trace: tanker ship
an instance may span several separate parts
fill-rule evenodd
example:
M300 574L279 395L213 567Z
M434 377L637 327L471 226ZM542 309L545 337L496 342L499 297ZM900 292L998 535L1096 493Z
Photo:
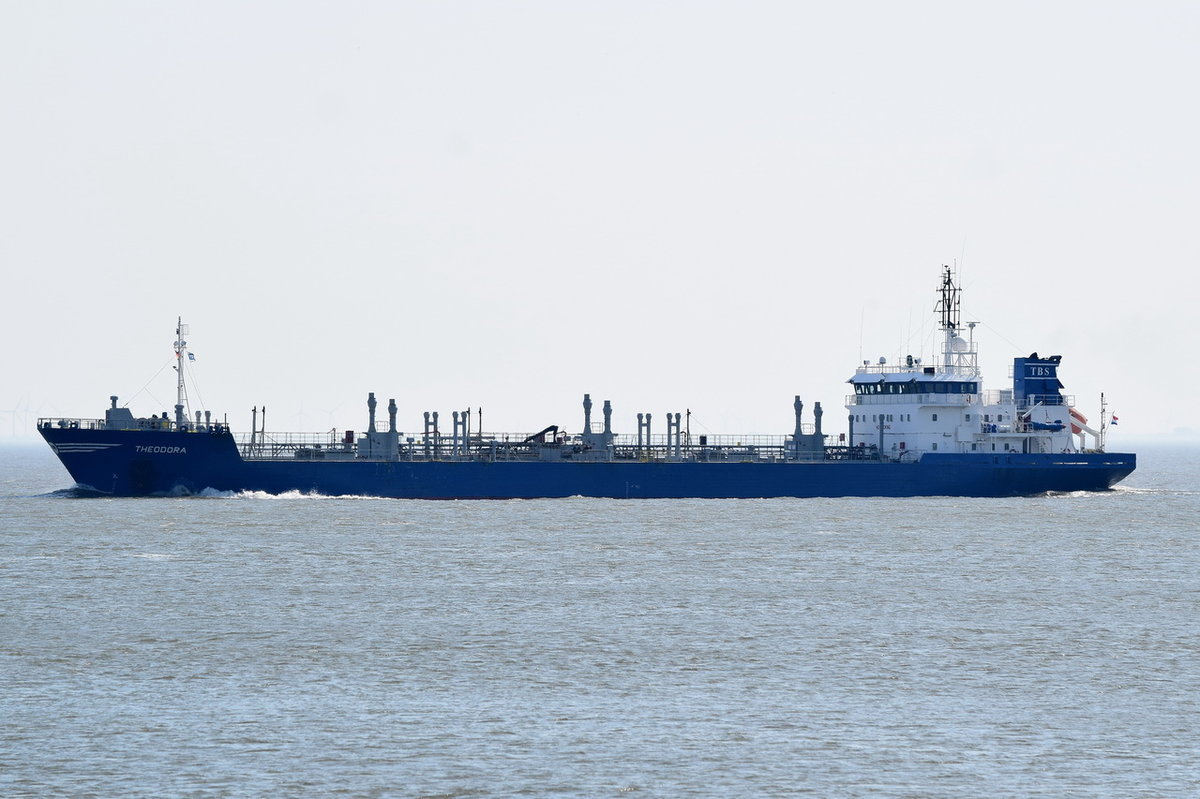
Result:
M931 365L909 355L897 364L863 362L849 379L844 433L825 434L821 404L814 403L811 423L803 419L804 403L794 397L794 430L778 436L692 434L679 413L665 414L665 433L652 433L652 414L636 414L636 434L615 432L611 402L605 400L595 421L591 396L584 394L582 425L575 431L552 425L533 433L488 433L478 429L470 410L425 414L418 430L407 435L398 428L396 400L390 399L385 429L373 393L367 397L367 430L304 434L268 432L256 408L249 433L235 434L228 423L188 406L185 374L190 355L181 318L176 329L177 402L173 413L138 418L113 395L103 418L39 418L38 430L70 473L78 493L112 496L173 496L231 492L302 493L426 499L599 498L692 498L1014 496L1109 489L1136 469L1135 454L1105 452L1105 439L1110 420L1102 396L1099 422L1092 427L1059 382L1060 355L1015 357L1010 387L984 390L972 323L961 324L960 289L946 266L937 291L941 349Z

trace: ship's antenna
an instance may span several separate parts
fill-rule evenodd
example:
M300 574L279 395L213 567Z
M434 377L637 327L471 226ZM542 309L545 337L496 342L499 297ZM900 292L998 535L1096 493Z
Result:
M939 291L940 298L935 308L941 315L941 324L944 329L957 330L960 322L960 304L959 289L955 284L950 266L944 265L943 279Z
M943 276L938 291L939 298L934 309L940 313L940 326L942 333L942 369L951 370L953 362L953 345L958 321L955 302L956 292L950 267L943 264Z
M943 367L948 373L978 375L977 355L973 338L973 322L970 341L965 341L960 337L961 321L961 290L955 281L951 267L943 264L943 275L941 284L938 290L939 298L935 308L940 314L941 327L943 334Z
M865 324L865 306L860 307L860 331L859 354L859 361L861 364L863 357L863 336Z

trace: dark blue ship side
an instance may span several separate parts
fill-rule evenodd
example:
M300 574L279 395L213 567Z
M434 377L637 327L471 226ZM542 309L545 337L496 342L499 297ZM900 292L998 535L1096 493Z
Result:
M275 494L290 492L428 499L484 499L582 496L624 498L719 498L885 496L1004 496L1108 489L1135 469L1135 455L1109 453L972 455L953 453L924 455L918 462L861 459L723 462L618 460L612 461L487 460L483 459L392 461L370 460L244 459L228 430L191 432L84 429L49 425L40 429L81 489L119 496L198 494L207 491L258 491Z
M905 497L937 495L987 497L1107 490L1136 469L1135 454L1105 452L1106 409L1094 429L1061 390L1059 356L1016 358L1012 388L984 392L971 325L966 339L958 317L958 292L947 269L939 290L943 347L932 366L910 356L897 365L864 363L849 381L854 392L846 398L848 433L832 446L823 432L821 403L814 404L814 424L802 423L803 403L796 397L794 432L780 436L692 436L679 413L666 414L666 435L652 435L650 414L637 414L637 436L614 434L611 403L604 402L602 423L592 424L592 400L585 394L582 430L572 434L553 426L532 435L490 434L471 430L471 412L452 412L452 434L443 434L438 413L425 413L423 432L408 437L397 428L395 400L390 401L387 430L377 429L375 396L369 395L367 432L323 435L268 433L256 417L249 435L239 438L205 412L188 417L184 376L187 359L183 323L177 329L178 393L175 416L136 418L113 397L103 419L39 419L39 430L82 490L116 496L155 496L220 492L308 493L430 499L488 499L586 496L617 498Z

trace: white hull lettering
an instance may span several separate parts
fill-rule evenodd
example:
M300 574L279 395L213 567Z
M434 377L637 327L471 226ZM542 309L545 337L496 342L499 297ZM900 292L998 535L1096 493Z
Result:
M144 453L149 454L186 454L187 451L185 447L177 446L151 446L137 445L136 452L140 454Z

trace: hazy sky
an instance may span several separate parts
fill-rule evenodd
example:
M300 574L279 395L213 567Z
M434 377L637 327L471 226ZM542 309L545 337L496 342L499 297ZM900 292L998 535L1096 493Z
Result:
M0 438L31 435L37 415L99 416L114 393L142 416L173 406L172 343L177 315L190 325L200 403L245 431L252 406L267 404L271 430L365 428L367 391L398 400L402 430L419 429L422 411L482 408L487 431L579 430L582 393L613 400L617 432L636 433L635 415L692 410L692 433L790 432L793 395L824 404L826 433L844 430L846 382L860 360L932 354L939 264L961 263L965 319L976 320L987 388L1006 387L1014 355L1063 354L1062 378L1083 411L1095 419L1102 390L1122 421L1114 440L1200 427L1185 400L1200 393L1190 356L1197 346L1200 185L1200 4L1185 2L832 3L824 2L0 2Z

